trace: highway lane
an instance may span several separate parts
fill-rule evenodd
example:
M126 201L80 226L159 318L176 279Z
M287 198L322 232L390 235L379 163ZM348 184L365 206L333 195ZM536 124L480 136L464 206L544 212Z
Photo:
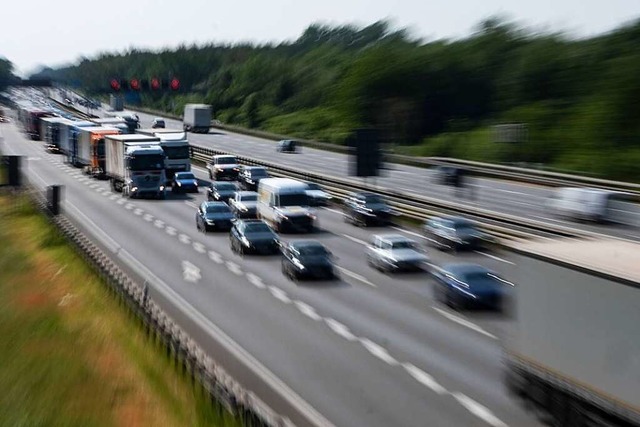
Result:
M626 203L621 206L629 220L629 225L612 225L580 224L557 217L545 207L545 201L552 193L551 188L514 182L482 178L473 178L470 184L474 197L458 196L453 188L435 183L433 170L394 164L389 164L391 170L384 171L383 176L375 179L376 184L390 189L432 197L451 202L459 202L473 206L545 222L636 240L640 239L640 207L634 204ZM349 162L346 155L303 147L302 152L297 154L276 153L274 141L213 129L209 135L189 134L189 138L192 143L270 162L332 176L343 177L348 176ZM142 127L150 127L153 116L139 112ZM166 118L167 127L182 128L182 122Z
M69 200L79 206L116 240L168 282L236 339L324 414L331 414L337 425L410 425L411 419L431 420L430 425L475 425L479 417L466 418L470 413L451 403L459 403L487 415L458 393L465 393L488 407L509 425L536 425L533 421L505 396L499 383L499 347L492 339L450 320L431 308L427 290L428 278L409 275L400 280L383 277L362 263L360 243L340 235L349 235L355 239L366 238L370 231L348 226L329 211L321 213L321 221L330 232L314 236L325 240L340 257L339 263L375 284L375 288L345 276L346 285L336 286L321 283L298 287L280 276L277 259L238 257L229 252L227 235L203 236L195 231L193 205L204 196L181 198L160 203L156 201L126 201L110 193L106 182L94 182L61 165L47 178L53 180L64 170ZM185 284L182 265L177 262L187 261L199 268L204 286ZM39 173L51 167L41 160L49 157L38 143L27 143L32 159L40 158ZM429 372L448 393L439 395L423 372ZM432 349L444 349L438 357ZM348 385L343 384L343 378L351 378Z

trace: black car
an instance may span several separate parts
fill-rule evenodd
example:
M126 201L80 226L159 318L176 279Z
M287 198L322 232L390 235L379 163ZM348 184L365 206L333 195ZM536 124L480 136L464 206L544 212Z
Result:
M423 226L423 232L428 241L434 246L440 249L444 249L456 251L468 249L470 250L480 248L485 240L485 235L477 227L473 222L461 217L435 217L426 221Z
M199 207L196 213L196 225L198 230L204 232L214 230L230 230L233 224L234 216L227 204L223 202L218 202L204 201Z
M297 145L298 147L297 141L293 140L282 140L278 142L277 149L278 152L291 153L295 153L298 149Z
M218 201L227 202L234 196L237 191L237 187L235 183L229 182L212 182L207 190L207 199L211 201Z
M237 191L233 198L229 199L229 204L232 211L236 216L238 218L256 218L257 214L258 193L251 191Z
M307 182L307 188L306 193L309 199L310 206L327 206L331 200L332 196L326 192L316 183Z
M488 309L502 311L505 298L507 294L507 286L514 286L486 268L475 264L451 264L437 270L433 274L435 278L434 292L436 300L442 302L455 309L465 309L469 308Z
M280 252L280 241L277 235L264 221L258 220L237 220L232 227L230 233L230 242L231 250L242 255L249 253L260 254L274 254Z
M176 172L172 180L172 191L175 193L189 192L193 192L197 193L199 189L198 180L192 172Z
M314 240L300 240L290 242L282 247L282 264L281 266L283 274L293 280L306 278L327 279L335 279L337 276L333 262L333 257L326 247L319 242Z
M395 214L393 210L389 207L384 199L380 195L373 193L367 193L363 192L352 194L344 200L344 217L345 221L350 222L355 225L369 226L370 225L389 225L392 221Z
M238 178L241 187L246 190L251 191L257 191L258 185L260 180L264 178L268 178L269 176L267 169L263 167L259 166L243 166L240 171Z
M210 179L221 180L230 180L234 181L237 180L240 168L236 157L232 155L214 155L206 166L208 170Z

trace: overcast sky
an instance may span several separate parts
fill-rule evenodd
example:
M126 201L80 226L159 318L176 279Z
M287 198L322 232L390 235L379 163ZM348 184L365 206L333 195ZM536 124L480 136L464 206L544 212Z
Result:
M529 27L564 31L579 37L605 32L640 17L640 0L358 0L270 0L266 1L250 0L115 0L94 2L90 0L3 0L0 30L0 55L13 62L20 74L31 72L39 65L57 66L74 62L81 56L90 57L102 51L120 51L129 47L148 48L172 47L182 43L254 41L258 42L294 40L313 22L337 24L354 23L365 25L389 17L396 26L409 28L414 35L430 39L466 36L480 20L496 14L504 15Z

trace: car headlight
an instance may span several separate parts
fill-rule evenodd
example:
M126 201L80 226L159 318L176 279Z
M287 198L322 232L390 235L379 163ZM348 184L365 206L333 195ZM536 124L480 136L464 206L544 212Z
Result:
M164 191L165 187L164 186L160 186L160 191Z
M240 205L239 210L243 212L247 212L248 210L245 206L241 206Z
M196 181L193 182L196 187L198 186L198 182Z
M237 172L238 170L239 172L239 168L235 167L232 169Z
M298 268L301 270L303 270L305 269L304 265L297 260L293 260L293 264Z
M135 192L139 189L138 188L134 186L134 187L131 188L132 193L133 192Z
M177 185L180 187L182 185L181 182L177 182Z
M288 219L288 218L285 214L281 212L277 212L276 215L281 219Z
M248 247L252 246L251 245L247 238L243 236L241 239L242 244Z

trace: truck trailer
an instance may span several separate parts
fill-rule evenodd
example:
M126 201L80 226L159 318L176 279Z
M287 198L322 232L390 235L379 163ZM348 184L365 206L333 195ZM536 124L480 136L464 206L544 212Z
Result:
M79 121L73 123L66 132L68 132L67 157L68 162L72 165L76 167L80 167L84 166L79 159L79 138L80 132L82 128L93 127L97 127L97 125L90 121Z
M166 176L167 180L171 180L176 172L191 171L190 152L190 148L186 132L175 129L159 128L153 129L138 129L136 133L160 138L160 145L165 152L166 156L165 162L166 168Z
M612 239L577 240L573 239L562 239L557 241L533 241L514 245L515 256L512 260L517 266L513 328L505 341L505 380L508 390L537 408L551 425L564 426L640 426L640 244Z
M159 138L142 135L106 135L105 139L106 157L106 174L110 180L112 191L122 192L124 197L150 197L164 199L166 194L165 187L165 154L159 143Z
M105 178L105 136L110 135L115 135L120 134L119 130L113 127L107 126L102 127L90 127L80 128L79 137L79 160L84 166L85 173L100 178Z
M183 121L183 129L185 132L204 133L208 133L210 128L212 115L212 110L210 105L202 104L186 104L184 108Z
M61 137L62 139L61 129L63 125L67 125L74 122L73 121L62 117L54 116L56 117L46 117L41 119L41 134L44 135L44 141L45 141L47 150L53 153L62 153L61 145L62 147Z

